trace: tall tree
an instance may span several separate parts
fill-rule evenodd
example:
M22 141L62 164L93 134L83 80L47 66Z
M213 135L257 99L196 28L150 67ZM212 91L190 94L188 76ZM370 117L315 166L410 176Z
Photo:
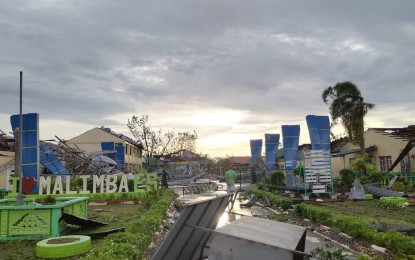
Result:
M328 105L333 122L336 123L340 119L352 143L360 146L360 152L363 156L365 152L364 129L364 117L368 111L374 108L374 104L364 102L364 98L361 96L361 92L355 84L349 81L337 83L334 87L328 87L323 91L322 96L323 101Z
M188 132L178 132L177 135L175 133L173 139L169 146L167 147L166 148L165 152L167 152L171 153L183 150L188 150L192 152L196 153L196 147L197 135L196 131L190 132L186 131Z
M160 129L154 130L149 122L149 115L143 115L139 117L135 116L128 120L127 126L134 137L143 144L144 150L144 159L147 166L149 166L154 155L160 155L162 156L169 153L173 153L185 149L195 152L196 148L197 135L195 131L191 132L179 132L176 134L174 130L169 130L165 133Z

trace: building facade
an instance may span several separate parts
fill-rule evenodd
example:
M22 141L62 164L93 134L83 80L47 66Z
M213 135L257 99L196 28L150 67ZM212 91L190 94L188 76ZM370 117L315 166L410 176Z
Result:
M410 140L415 138L415 125L402 128L370 128L364 132L366 152L379 171L387 172L392 165L401 153ZM351 162L360 155L360 147L349 142L340 148L337 154L333 152L332 167L334 176L339 176L340 169L351 169ZM415 172L415 150L411 150L397 166L391 172L404 172L408 173Z
M141 171L143 168L143 163L142 154L143 146L139 143L134 142L132 139L124 135L115 133L108 128L103 127L99 128L98 127L90 130L78 136L71 139L66 142L69 146L76 148L76 147L89 153L97 152L102 151L101 144L103 142L113 142L117 145L121 145L124 147L125 163L125 170L133 172Z
M12 173L14 173L15 155L15 153L10 151L0 151L0 189L10 190L9 178Z

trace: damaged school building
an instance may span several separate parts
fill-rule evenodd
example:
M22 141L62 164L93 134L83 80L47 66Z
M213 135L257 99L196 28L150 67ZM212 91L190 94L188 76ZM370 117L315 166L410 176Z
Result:
M365 150L370 161L375 164L377 169L382 172L393 172L405 178L412 183L415 183L415 149L411 150L412 147L415 146L415 125L409 125L408 127L394 128L369 128L364 132L365 144ZM352 161L360 155L360 148L352 143L347 141L347 137L336 142L332 142L331 150L332 156L332 166L333 176L339 176L340 169L350 169Z
M142 144L122 134L116 133L109 128L103 127L97 127L68 140L64 140L55 135L56 140L43 141L39 140L38 118L39 114L33 113L23 115L23 120L24 124L22 134L23 138L22 143L22 159L23 157L22 169L24 176L30 176L38 180L40 174L89 174L98 175L102 174L133 173L142 170L143 166L142 152L143 148ZM14 171L16 162L15 157L15 153L16 141L14 136L6 134L4 131L0 130L0 189L5 190L10 190L10 176L14 175ZM14 124L12 115L12 129Z

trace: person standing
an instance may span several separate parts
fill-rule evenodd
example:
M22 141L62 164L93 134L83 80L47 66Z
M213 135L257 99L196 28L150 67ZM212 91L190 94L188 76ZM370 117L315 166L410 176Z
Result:
M233 169L233 165L231 164L228 165L228 169L225 173L225 177L227 185L227 193L231 193L235 191L235 185L236 173Z

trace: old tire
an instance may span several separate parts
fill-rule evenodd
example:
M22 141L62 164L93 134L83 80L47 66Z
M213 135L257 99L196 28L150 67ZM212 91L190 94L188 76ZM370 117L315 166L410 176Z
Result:
M43 258L62 258L74 256L79 254L83 254L91 249L91 239L89 236L77 235L72 235L70 236L62 236L53 238L45 239L41 241L37 242L36 247L36 252L35 250L36 257ZM56 244L48 244L48 241L55 239L60 239L63 238L79 238L79 240L72 242Z

